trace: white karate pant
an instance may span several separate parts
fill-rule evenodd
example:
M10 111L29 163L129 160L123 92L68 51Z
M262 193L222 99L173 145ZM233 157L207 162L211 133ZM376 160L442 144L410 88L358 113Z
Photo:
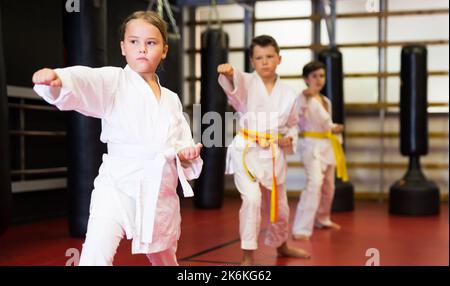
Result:
M117 222L109 218L95 217L90 219L89 218L88 228L80 259L79 266L112 266L114 257L116 253L117 248L125 233L123 227ZM161 252L146 254L149 260L153 266L178 266L176 255L177 244L175 243L171 248Z
M123 219L119 215L119 209L111 195L102 195L96 198L102 201L96 201L95 206L100 214L89 218L86 237L80 258L79 266L112 266L114 257L120 242L125 236L125 232ZM177 245L177 241L175 241L170 248L160 252L147 254L147 257L153 266L178 266L176 255ZM134 204L134 200L125 194L119 193L120 200L126 204Z
M243 171L243 167L239 172L234 172L234 181L237 188L241 195L242 203L239 214L240 228L241 248L247 250L254 250L258 248L257 242L261 223L261 210L269 215L270 211L270 199L271 191L256 182L251 181L247 174ZM285 184L277 185L278 195L278 210L276 222L270 224L266 233L265 244L274 247L278 247L288 239L289 209Z
M298 203L293 225L293 235L302 235L311 236L313 231L314 226L320 227L323 226L328 226L332 223L330 219L331 208L335 190L335 166L326 164L316 159L314 159L307 162L304 162L307 181L305 190L302 192L301 197Z

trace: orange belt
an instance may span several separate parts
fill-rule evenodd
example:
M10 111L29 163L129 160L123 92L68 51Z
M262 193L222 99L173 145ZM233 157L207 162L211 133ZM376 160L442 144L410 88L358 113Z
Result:
M264 149L270 146L272 153L272 168L273 166L272 175L271 201L270 204L270 222L272 223L277 220L277 213L278 209L277 200L278 193L277 192L277 185L275 169L276 155L276 139L282 138L281 134L275 135L268 133L264 133L246 129L241 129L240 133L247 142L243 152L242 160L244 168L248 175L250 179L254 182L256 181L256 177L249 170L245 161L245 157L248 151L249 143L251 142L255 142Z

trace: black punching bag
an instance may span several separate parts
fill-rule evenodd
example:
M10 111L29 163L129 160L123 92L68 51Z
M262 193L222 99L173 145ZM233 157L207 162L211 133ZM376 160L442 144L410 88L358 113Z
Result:
M428 154L428 129L427 106L427 51L424 45L411 45L403 47L401 55L401 64L400 115L400 130L401 140L400 144L401 154L405 156L409 156L409 166L408 170L402 179L396 182L390 187L389 206L389 210L391 214L414 215L431 215L439 213L439 190L434 182L427 180L420 167L420 156Z
M222 89L218 83L217 65L228 62L228 36L222 29L207 29L201 36L201 109L202 121L201 130L203 147L201 152L201 156L204 162L202 173L195 183L195 191L194 202L196 207L201 208L218 208L222 206L224 193L224 179L226 152L224 145L225 139L225 113L227 106L227 99ZM209 112L214 112L209 115L215 115L211 121L204 115Z
M84 237L87 230L91 193L94 187L93 183L102 160L102 154L106 152L106 146L99 141L101 129L101 120L94 118L88 117L72 111L69 116L67 129L68 149L69 154L68 159L69 225L70 234L74 237ZM64 38L67 55L67 66L82 65L93 67L105 66L107 57L106 50L106 1L80 0L80 12L64 13Z
M0 235L4 233L10 223L11 215L11 179L10 175L9 142L8 109L8 101L6 83L6 75L5 64L3 54L2 29L2 8L1 10L2 3L0 3Z
M332 119L334 123L344 124L345 113L344 110L343 74L342 61L342 55L338 49L334 47L319 51L318 60L325 64L326 68L326 84L321 92L330 99L332 106ZM336 178L335 183L335 193L332 206L332 211L336 212L343 211L354 211L354 187L349 181L344 182L340 179Z
M169 45L168 53L166 57L163 61L158 68L157 72L161 85L178 94L181 99L183 92L183 66L182 47L181 38L175 34L168 34L168 47Z

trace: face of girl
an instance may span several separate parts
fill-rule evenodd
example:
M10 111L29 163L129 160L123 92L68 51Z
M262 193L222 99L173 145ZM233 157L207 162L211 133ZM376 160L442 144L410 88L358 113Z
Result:
M127 63L133 70L142 75L154 73L162 59L165 59L169 47L164 42L163 37L158 28L142 19L134 19L127 23L125 31L124 40L120 43L121 45L122 55L125 56Z
M275 47L271 46L271 45L263 47L256 45L253 50L253 55L251 59L252 64L255 70L261 78L265 79L273 78L276 74L276 67L281 63L281 58L276 51Z
M305 81L309 88L315 90L313 91L319 92L321 91L325 84L325 70L323 69L319 69L310 73L305 80Z

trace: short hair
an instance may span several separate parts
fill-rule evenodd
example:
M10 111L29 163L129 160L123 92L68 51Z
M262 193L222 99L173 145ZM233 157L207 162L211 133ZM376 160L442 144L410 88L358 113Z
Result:
M326 70L326 68L325 64L319 61L314 61L310 62L303 67L302 76L304 78L306 78L313 72L320 69Z
M278 45L278 44L274 38L268 35L261 35L252 39L251 45L250 45L249 49L249 53L250 57L253 57L253 51L255 46L265 47L269 46L273 46L279 55L280 49Z
M168 43L168 31L167 24L156 12L152 11L136 11L127 17L123 22L120 27L120 35L122 40L124 40L126 28L127 24L131 21L137 19L141 19L154 26L159 30L162 36L165 45L166 44Z

